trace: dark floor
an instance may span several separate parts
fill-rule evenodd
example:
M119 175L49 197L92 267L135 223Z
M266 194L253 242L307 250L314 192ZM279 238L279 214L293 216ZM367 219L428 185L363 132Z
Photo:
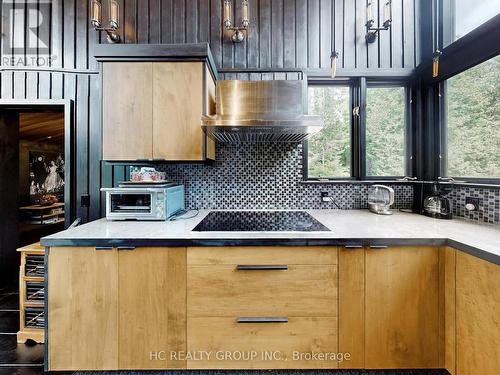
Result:
M38 344L17 344L16 338L16 334L19 328L19 304L18 285L16 281L11 283L3 283L0 289L0 375L34 375L43 374L44 345Z
M243 375L450 375L446 370L261 370L239 371L217 370L205 370L203 371L133 371L97 372L78 372L73 375L159 375Z

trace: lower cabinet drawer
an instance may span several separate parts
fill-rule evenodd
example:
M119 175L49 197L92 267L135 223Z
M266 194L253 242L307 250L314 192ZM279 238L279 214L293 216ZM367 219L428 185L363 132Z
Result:
M233 317L242 315L273 316L273 315L337 317L337 265L281 265L268 265L268 269L255 268L247 263L246 265L199 265L188 266L187 285L187 315L193 317L213 316L222 317Z
M265 322L274 320L263 317L247 317L239 317L245 322L238 322L238 317L197 317L188 318L187 335L187 369L302 369L337 368L339 357L337 350L337 317L280 317L281 322ZM265 321L252 323L257 318Z

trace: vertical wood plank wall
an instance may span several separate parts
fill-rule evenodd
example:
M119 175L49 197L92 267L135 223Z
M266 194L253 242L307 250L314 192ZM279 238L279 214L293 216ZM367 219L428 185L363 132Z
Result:
M418 27L415 21L419 19L418 0L393 0L393 25L390 31L384 31L374 44L366 45L364 28L366 0L250 0L250 28L245 43L234 45L222 27L222 0L118 0L120 7L121 25L119 32L123 43L166 43L209 42L218 68L231 69L258 68L266 71L285 68L328 69L330 52L336 49L340 54L340 67L347 69L371 70L412 68L419 64L420 51L415 48L420 45ZM101 156L101 128L99 94L101 78L96 74L80 74L36 71L32 72L1 71L0 99L70 99L74 101L75 166L76 170L76 215L85 222L99 217L101 200L99 189L101 178L99 163ZM53 0L53 7L57 12L42 15L50 21L50 27L40 28L38 32L50 35L51 54L58 57L52 63L53 67L97 71L97 63L89 52L93 45L107 42L105 36L94 31L89 22L90 0ZM222 78L258 79L295 79L287 74L274 74L228 73ZM24 21L15 23L16 37L25 39L29 31L26 19L27 10L24 6ZM9 4L3 2L0 8L3 34L8 26ZM79 207L81 194L90 194L90 207ZM8 45L2 36L0 62ZM239 24L240 1L234 2ZM107 19L106 0L103 5L103 20ZM381 0L377 18L380 19L383 4Z

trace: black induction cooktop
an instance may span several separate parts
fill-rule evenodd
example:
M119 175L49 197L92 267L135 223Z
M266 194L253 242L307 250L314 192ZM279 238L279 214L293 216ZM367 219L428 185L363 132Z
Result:
M192 231L300 231L304 232L313 231L331 231L305 211L213 211L208 214Z

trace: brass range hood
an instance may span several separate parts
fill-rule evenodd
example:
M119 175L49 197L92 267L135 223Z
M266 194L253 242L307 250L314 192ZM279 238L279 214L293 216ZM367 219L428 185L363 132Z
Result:
M306 81L281 81L267 81L223 80L217 82L216 103L216 116L202 116L202 127L207 136L221 143L264 142L276 143L277 142L296 143L300 142L322 129L324 125L323 121L320 117L306 114L307 104L307 90Z

